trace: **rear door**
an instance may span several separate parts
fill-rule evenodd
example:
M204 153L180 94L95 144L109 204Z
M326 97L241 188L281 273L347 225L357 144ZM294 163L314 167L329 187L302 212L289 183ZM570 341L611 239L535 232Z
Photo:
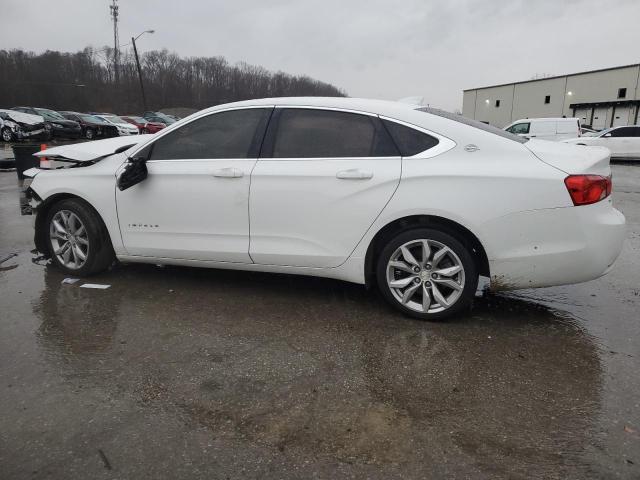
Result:
M251 257L254 263L311 267L337 267L345 261L392 196L400 180L402 158L378 116L368 114L308 107L282 107L275 110L263 147L263 154L252 172L250 199Z
M637 147L636 127L630 126L626 126L613 129L610 133L610 137L605 137L608 142L608 147L611 151L613 157L632 157L637 155Z

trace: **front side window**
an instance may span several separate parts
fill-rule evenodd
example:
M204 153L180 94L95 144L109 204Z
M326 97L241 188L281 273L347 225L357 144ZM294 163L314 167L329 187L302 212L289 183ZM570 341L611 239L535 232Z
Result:
M271 110L263 108L234 110L211 114L193 121L165 135L151 145L149 160L209 159L257 158L261 141Z
M274 138L273 151L273 158L333 158L356 157L374 157L397 156L398 152L378 118L359 114L329 110L294 108L284 108L280 113Z
M530 123L526 122L527 123L518 123L513 125L506 130L509 132L517 135L520 134L528 134L530 129Z

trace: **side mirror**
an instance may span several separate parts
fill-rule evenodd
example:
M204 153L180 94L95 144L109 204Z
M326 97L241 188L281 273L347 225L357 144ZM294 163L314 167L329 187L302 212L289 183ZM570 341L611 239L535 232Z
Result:
M602 137L608 138L612 136L611 133L607 133Z
M145 160L141 158L130 158L124 170L118 179L117 184L120 191L123 191L141 182L147 178L148 173Z

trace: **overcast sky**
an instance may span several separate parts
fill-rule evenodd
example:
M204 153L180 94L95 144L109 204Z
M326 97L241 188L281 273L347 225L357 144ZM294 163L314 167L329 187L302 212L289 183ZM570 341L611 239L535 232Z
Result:
M139 39L140 51L165 48L184 56L224 56L232 63L242 61L293 74L305 74L343 88L350 96L392 99L422 95L427 103L451 110L462 108L462 89L528 79L537 74L560 74L640 62L640 0L321 0L317 1L295 0L120 0L120 44L130 43L130 37L146 29L155 29L156 33ZM113 44L108 0L1 0L0 48L22 48L39 52L46 50L76 51L88 46L98 47Z

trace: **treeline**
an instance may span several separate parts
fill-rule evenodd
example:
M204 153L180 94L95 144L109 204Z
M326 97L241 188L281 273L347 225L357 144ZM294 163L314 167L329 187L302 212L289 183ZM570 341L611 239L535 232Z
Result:
M104 111L133 114L142 112L143 105L133 52L122 51L120 55L118 81L113 60L113 49L107 48L98 50L87 48L80 52L70 53L50 51L40 54L18 50L0 50L0 109L21 105L44 107L61 110ZM148 107L153 110L175 107L202 108L222 103L255 98L279 96L345 96L345 92L332 85L304 76L294 76L281 72L271 72L262 67L242 63L231 65L222 57L195 57L183 58L166 50L145 52L140 58Z

